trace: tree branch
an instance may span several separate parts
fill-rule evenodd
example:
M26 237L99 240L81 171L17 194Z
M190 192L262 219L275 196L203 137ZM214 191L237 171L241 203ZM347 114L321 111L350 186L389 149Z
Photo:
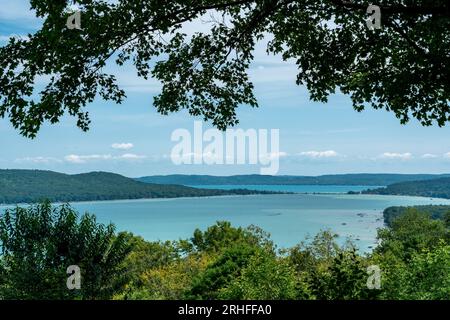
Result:
M378 5L383 13L390 14L397 14L420 15L435 15L446 16L450 17L450 5L432 6L414 6L392 5ZM366 10L369 4L365 4L355 3L350 1L340 0L331 0L332 3L339 7L343 7L349 9L362 10Z

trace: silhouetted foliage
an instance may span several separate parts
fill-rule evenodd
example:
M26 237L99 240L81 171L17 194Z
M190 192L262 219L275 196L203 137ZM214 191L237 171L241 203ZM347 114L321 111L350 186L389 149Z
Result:
M369 30L366 25L367 1L319 0L180 0L163 1L155 0L139 1L119 0L114 3L97 0L30 0L30 5L43 20L41 28L26 39L11 39L9 43L0 49L0 116L9 118L13 125L24 136L35 137L44 122L56 123L66 113L77 118L77 126L87 131L90 123L89 115L85 108L97 96L120 104L125 99L125 92L118 86L116 76L104 72L108 60L114 60L119 67L129 61L136 67L138 75L143 78L154 77L162 83L161 93L154 98L153 105L164 115L186 109L193 115L202 117L221 129L238 122L236 110L240 105L257 106L254 88L248 74L256 44L269 34L268 54L279 54L283 60L294 60L298 68L296 84L306 86L313 101L326 102L329 96L338 90L350 96L355 110L360 111L369 106L390 111L405 124L412 116L425 125L436 123L442 127L449 120L450 74L449 33L450 17L448 0L420 0L414 1L388 0L378 1L382 14L381 29ZM197 32L189 36L180 29L184 23L196 21L211 13L208 32ZM65 24L71 13L69 4L79 5L82 17L82 30L69 30ZM37 76L48 76L47 84L41 89L36 86Z

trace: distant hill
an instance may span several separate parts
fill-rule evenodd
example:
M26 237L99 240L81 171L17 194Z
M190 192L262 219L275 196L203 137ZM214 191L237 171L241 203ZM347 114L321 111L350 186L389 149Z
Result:
M33 203L44 199L49 199L54 202L86 201L128 199L159 198L194 197L242 194L253 194L270 193L248 190L234 190L228 191L222 190L200 189L177 185L146 184L117 174L102 172L95 172L83 174L69 175L50 171L30 170L0 170L0 203L6 204L27 203Z
M428 197L443 198L450 199L450 178L441 178L437 179L418 181L414 181L397 183L389 185L385 188L371 189L363 191L362 193L367 194L395 195L420 196L424 197Z
M384 221L387 226L391 226L393 220L403 214L408 208L412 208L416 209L421 212L429 214L432 219L436 219L445 220L446 215L450 213L450 205L423 205L421 206L413 206L409 207L399 206L395 206L386 208L383 212Z
M425 180L446 177L450 177L450 174L439 175L425 174L343 174L339 175L305 176L276 176L254 175L219 176L199 175L184 175L150 176L138 178L136 180L148 183L177 184L182 185L356 185L379 186L384 186L399 182L410 181Z

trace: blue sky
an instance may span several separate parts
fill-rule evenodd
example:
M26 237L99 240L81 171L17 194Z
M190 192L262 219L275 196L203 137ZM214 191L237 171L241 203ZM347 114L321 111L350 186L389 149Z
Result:
M256 59L250 71L255 86L260 108L254 109L244 106L239 109L240 129L280 129L280 174L309 175L368 172L431 173L450 172L450 127L422 127L415 120L402 127L394 115L384 111L367 110L359 114L353 110L349 98L340 94L335 95L325 104L311 102L306 89L295 85L296 67L292 62L283 62L280 57L266 56L263 42L255 52ZM145 81L136 77L132 66L119 67L109 66L110 71L115 72L128 97L121 106L99 100L88 106L92 121L90 132L85 133L78 129L73 118L66 117L57 125L45 125L36 139L30 140L22 137L11 126L8 120L0 118L0 168L42 169L70 173L97 171L110 171L134 177L146 175L179 173L224 175L254 173L259 173L260 165L173 165L169 156L175 143L171 141L171 133L178 128L184 128L192 131L196 119L183 112L166 116L159 115L152 106L152 97L159 92L160 85L154 80ZM10 36L32 33L41 23L28 8L28 0L3 0L0 9L0 45L4 46ZM197 22L185 27L188 32L205 29L205 25ZM205 129L211 126L204 124Z

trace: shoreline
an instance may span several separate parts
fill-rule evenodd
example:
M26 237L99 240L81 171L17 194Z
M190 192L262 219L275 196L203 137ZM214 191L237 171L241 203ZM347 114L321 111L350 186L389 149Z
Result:
M232 194L205 196L179 197L142 198L132 199L124 198L126 199L96 200L68 201L62 202L60 201L51 203L55 205L72 204L112 203L141 202L155 202L168 201L185 200L212 199L246 197L269 196L273 195L284 196L300 195L319 196L337 196L360 197L370 197L391 198L395 197L402 198L416 198L421 200L426 199L433 201L442 201L450 203L450 199L444 198L436 198L420 196L400 195L363 194L350 194L346 192L287 192L283 193L277 192L272 193L248 194ZM0 203L0 210L8 207L27 206L38 204L40 202L35 202L31 203Z

